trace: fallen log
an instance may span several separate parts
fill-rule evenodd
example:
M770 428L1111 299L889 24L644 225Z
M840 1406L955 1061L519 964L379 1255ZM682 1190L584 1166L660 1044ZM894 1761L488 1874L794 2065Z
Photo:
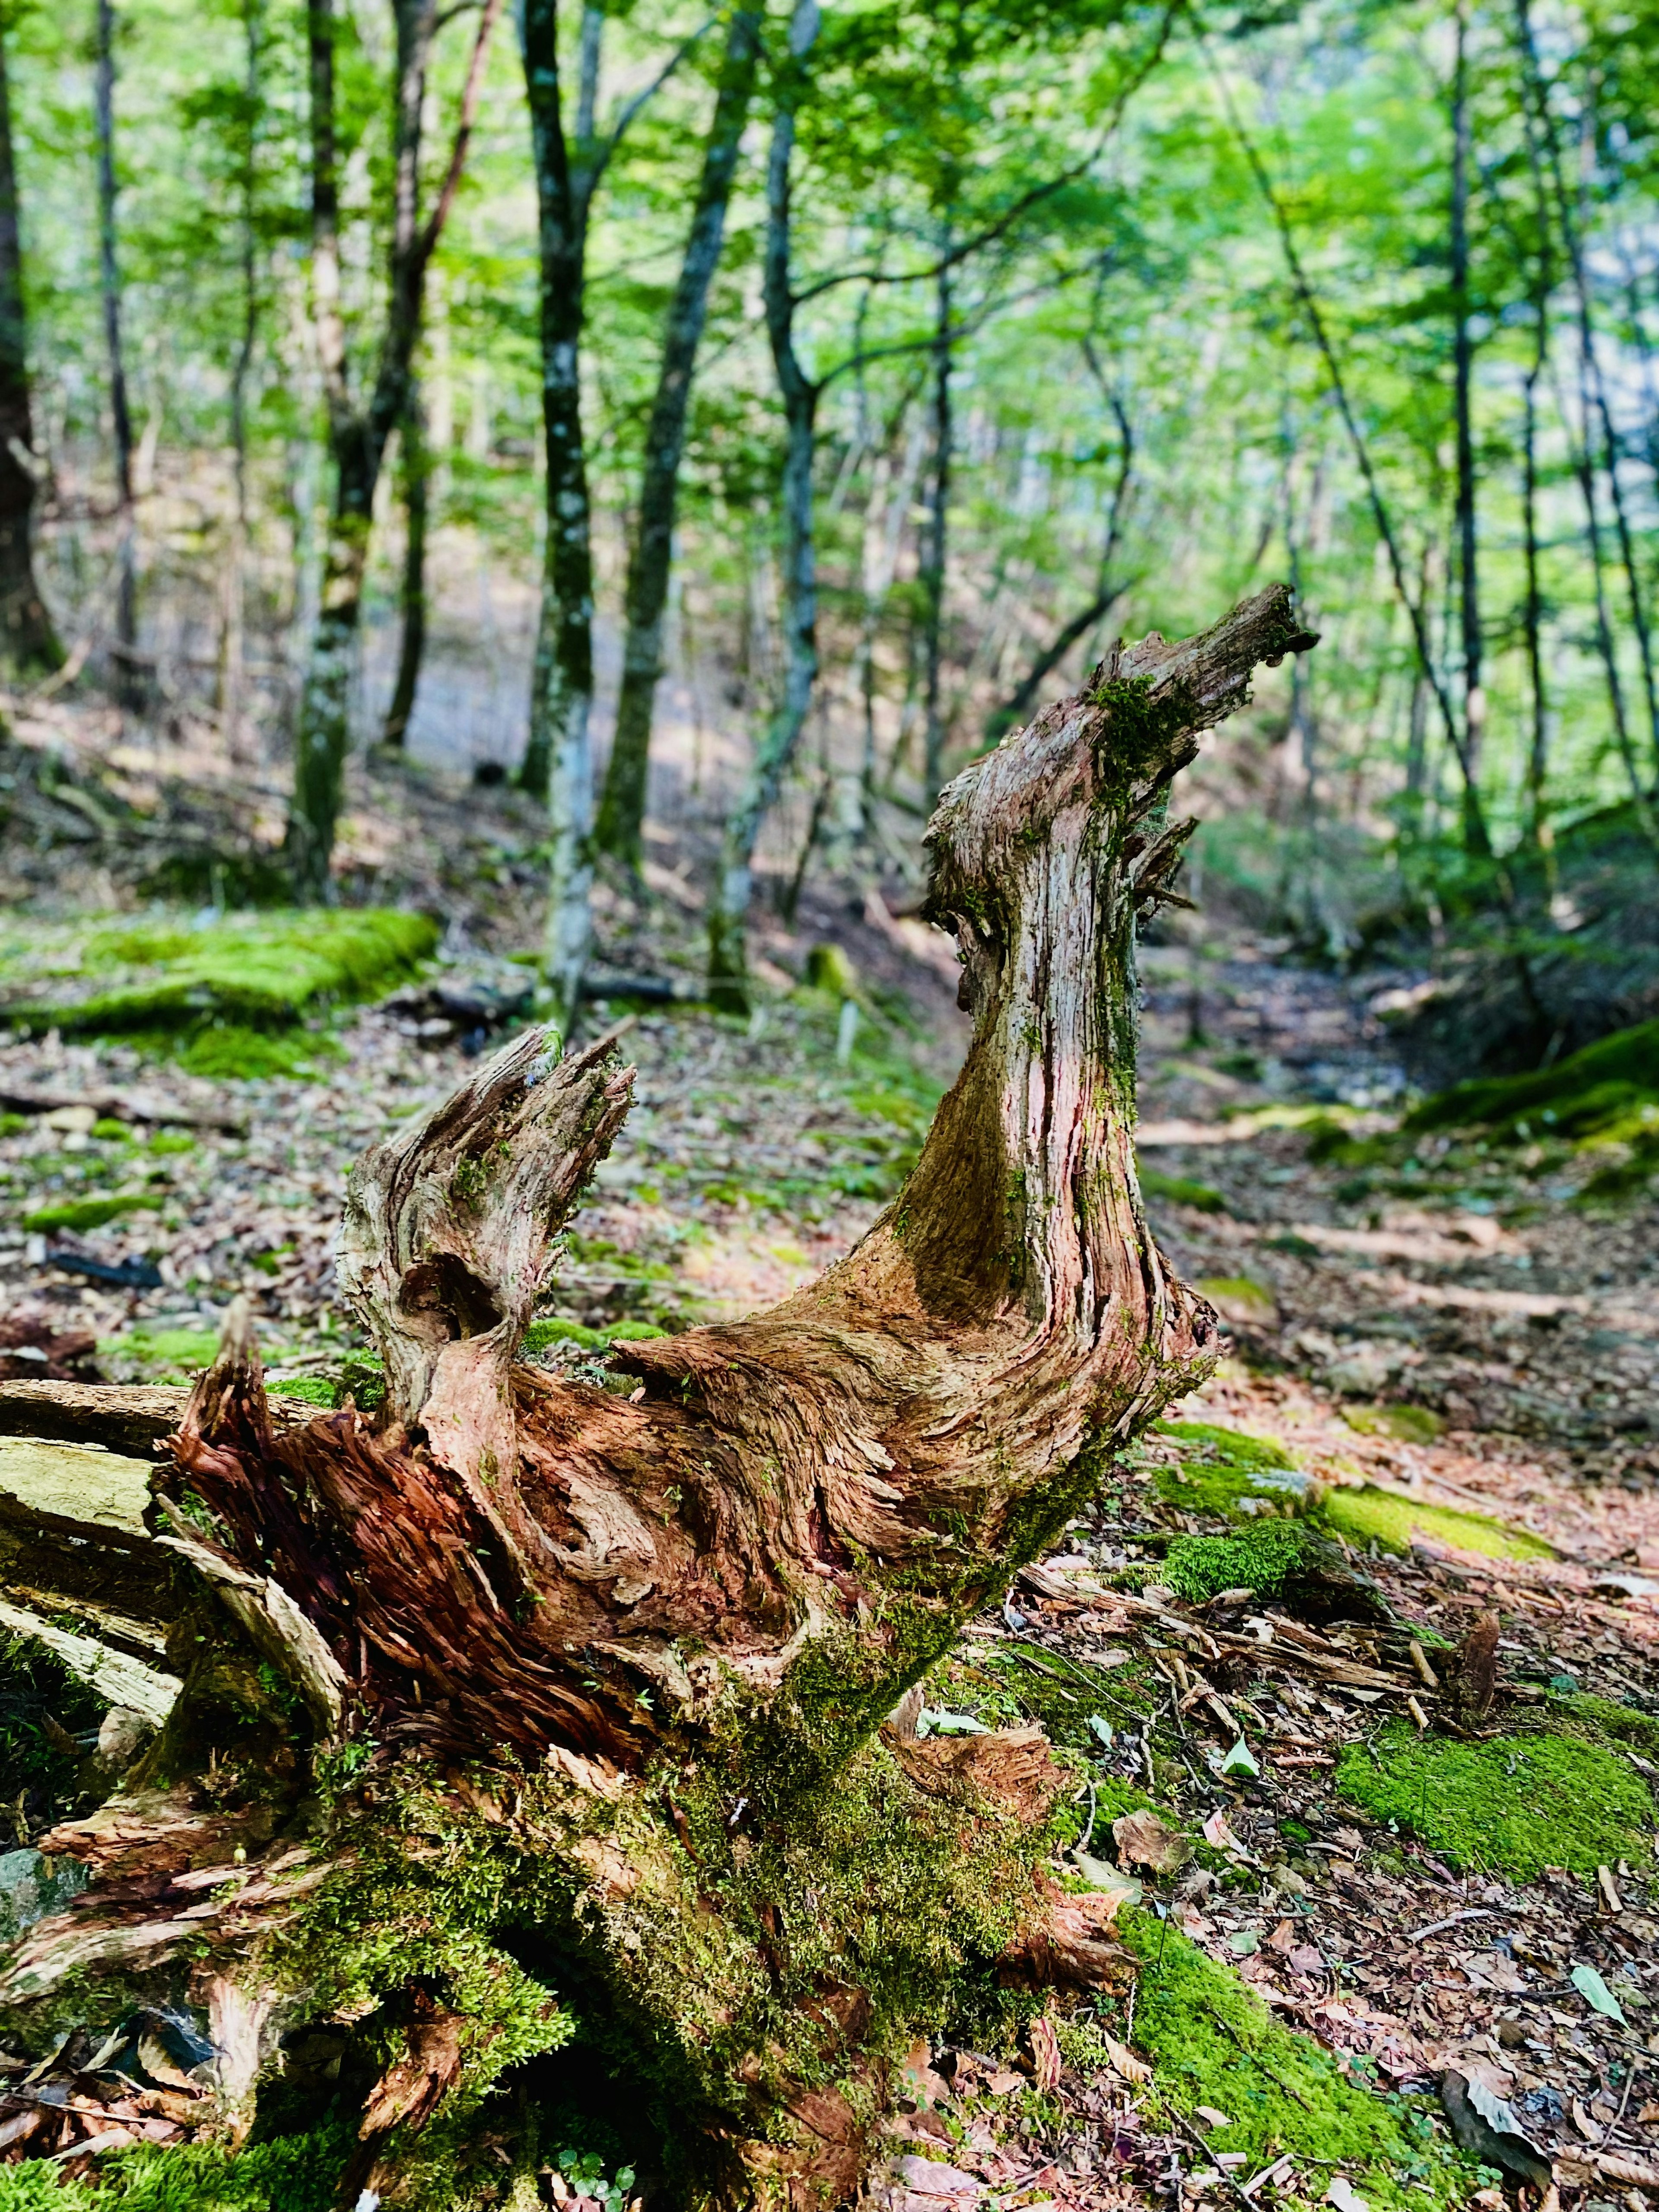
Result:
M562 1060L532 1031L482 1067L449 1102L368 1155L351 1176L337 1255L342 1287L385 1359L386 1406L276 1424L244 1315L192 1395L155 1480L153 1522L184 1596L167 1646L184 1686L159 1735L105 1806L41 1839L86 1864L89 1887L0 1969L0 2005L44 2006L66 1978L188 1992L209 2014L235 1992L242 2096L284 2036L330 2027L372 2064L341 2196L456 2202L485 2094L514 2067L522 2094L489 2108L489 2138L533 2156L534 2060L580 2035L659 2148L659 2178L681 2203L831 2205L855 2196L902 2051L953 2017L994 2015L1021 1987L1127 1977L1105 1904L1061 1896L1041 1869L1060 1771L1030 1731L921 1743L883 1723L1017 1568L1048 1547L1132 1437L1211 1370L1216 1316L1172 1277L1146 1223L1133 1161L1136 927L1166 895L1189 823L1166 819L1167 788L1207 728L1244 701L1252 668L1312 644L1277 586L1184 643L1147 638L954 781L931 823L929 919L957 937L974 1041L903 1192L850 1255L780 1306L744 1322L614 1348L611 1390L518 1364L520 1339L556 1268L560 1228L626 1117L631 1079L609 1041Z

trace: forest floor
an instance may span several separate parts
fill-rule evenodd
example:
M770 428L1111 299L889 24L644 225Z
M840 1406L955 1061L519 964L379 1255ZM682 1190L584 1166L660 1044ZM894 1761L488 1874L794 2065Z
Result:
M1425 1143L1409 1160L1364 1160L1364 1139L1392 1122L1401 1085L1365 984L1294 964L1283 950L1211 922L1201 944L1149 948L1140 1099L1150 1212L1168 1255L1224 1311L1231 1340L1218 1372L1125 1463L1118 1487L969 1635L935 1685L942 1727L1039 1720L1076 1765L1085 1877L1100 1867L1112 1807L1148 1801L1202 1849L1179 1865L1143 1856L1127 1914L1206 1954L1401 2112L1453 2068L1502 2101L1554 2166L1562 2203L1604 2212L1659 2187L1659 1885L1652 1823L1595 1779L1659 1773L1659 1201L1585 1206L1583 1171L1560 1152ZM0 1046L0 1104L49 1094L59 1109L0 1120L0 1375L185 1380L210 1356L228 1303L248 1296L276 1384L326 1399L353 1346L335 1297L330 1251L345 1170L388 1127L447 1094L469 1066L463 1024L398 997L335 1017L312 1041L312 1072L210 1080L131 1045L19 1038ZM746 1026L687 1004L633 1018L623 1042L639 1070L633 1116L580 1213L532 1356L598 1376L608 1336L736 1315L783 1297L854 1242L900 1183L964 1044L951 945L880 900L810 884L793 925L760 920L761 1009ZM921 2048L878 2194L923 2212L944 2203L1103 2209L1146 2201L1352 2205L1342 2155L1241 2066L1141 2080L1133 1996L1032 2027L1017 2051ZM411 779L382 839L379 896L424 899L448 916L451 978L501 975L500 957L534 943L534 822L507 795L449 796ZM1206 1484L1244 1437L1297 1508L1323 1511L1380 1610L1297 1607L1291 1585L1199 1586L1192 1537L1258 1538ZM605 967L672 976L700 964L699 846L654 844L647 908L608 896L599 915ZM1417 1736L1431 1679L1487 1613L1499 1622L1494 1702L1459 1735ZM37 909L132 902L133 868L100 848L52 866L35 846L7 871ZM839 945L857 971L855 1024L838 996L792 988L823 943ZM132 1203L102 1224L25 1225L103 1193ZM1228 2104L1262 2096L1290 2116L1286 2134L1252 2133ZM1539 1747L1565 1741L1592 1763L1538 1779ZM52 1815L19 1800L20 1844ZM206 850L226 828L198 794Z

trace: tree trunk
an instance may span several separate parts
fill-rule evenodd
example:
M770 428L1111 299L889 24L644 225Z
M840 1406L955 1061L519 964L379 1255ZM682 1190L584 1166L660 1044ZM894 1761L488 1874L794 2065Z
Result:
M758 61L762 9L738 4L732 11L700 185L678 284L666 321L658 386L647 433L639 503L626 584L623 664L614 738L595 833L598 848L635 868L640 864L654 698L659 674L678 492L693 376Z
M400 474L406 521L406 538L401 593L401 626L399 659L394 690L383 726L380 743L389 749L402 750L416 700L425 648L427 605L425 577L430 472L424 404L418 383L411 374L400 433Z
M708 979L712 1002L733 1013L749 1012L745 932L755 849L762 824L775 804L807 718L818 666L816 638L817 597L812 483L819 386L805 375L794 347L791 258L791 168L798 112L808 86L808 56L820 25L817 0L796 0L791 25L789 63L780 72L768 181L769 216L764 281L768 331L786 418L787 442L781 491L786 533L784 601L786 665L782 691L725 830L720 872L709 913Z
M1473 343L1471 335L1468 227L1468 173L1472 156L1467 61L1468 10L1461 0L1455 12L1455 52L1452 108L1452 169L1450 267L1453 318L1457 523L1464 684L1463 714L1464 842L1473 854L1489 849L1478 793L1486 702L1482 680L1482 636L1479 609L1475 465L1472 424Z
M327 397L335 485L325 559L322 602L307 659L296 727L296 763L284 844L298 898L322 902L329 896L331 860L343 794L349 735L349 684L356 647L374 495L387 441L409 406L412 362L420 331L426 274L465 167L489 44L502 0L483 0L445 174L429 216L421 217L421 150L428 65L439 22L436 0L396 0L393 96L393 186L386 309L372 385L362 406L353 399L342 309L335 105L333 0L311 0L308 21L311 123L313 293L318 350Z
M606 1041L560 1061L532 1031L353 1172L337 1255L343 1287L385 1358L386 1405L274 1425L252 1345L234 1323L155 1477L156 1543L177 1564L169 1657L184 1686L157 1742L102 1808L43 1839L86 1864L91 1887L15 1944L0 1974L0 2003L48 2010L70 1973L129 1990L174 1960L247 2091L279 2033L356 2021L382 2073L339 2198L384 2185L422 2120L426 2202L447 2203L445 2159L490 2081L580 2027L638 2106L672 2113L682 2155L676 2201L802 2205L852 2195L908 2039L940 2022L964 1986L1124 1977L1129 1966L1083 1899L1062 1898L1036 1868L1058 1775L1030 1732L917 1744L894 1709L1016 1567L1048 1545L1136 1433L1212 1366L1215 1317L1169 1274L1141 1211L1133 1157L1135 926L1164 896L1190 823L1164 823L1167 787L1205 729L1245 701L1251 668L1311 644L1276 586L1184 644L1151 636L955 781L932 822L931 918L958 937L974 1041L904 1191L850 1255L780 1307L748 1321L614 1350L625 1396L514 1364L568 1210L624 1121L631 1079ZM512 2141L511 2108L497 2104L489 2133Z
M115 619L115 694L121 705L137 708L144 698L137 658L137 556L132 467L133 441L122 335L122 307L116 224L117 184L113 150L114 54L115 20L112 0L97 0L94 86L101 303L110 377L110 394L118 508L118 534Z
M946 577L948 515L952 448L951 391L952 298L950 229L948 224L943 236L936 285L936 313L933 353L933 455L928 499L926 544L921 574L924 601L924 793L931 810L941 789L945 732L941 697L944 605Z
M33 456L33 444L17 185L13 149L6 55L0 34L0 665L14 678L27 680L53 673L63 663L63 652L34 576L30 520L36 489L34 475L21 455Z
M598 175L592 151L603 16L590 8L582 19L577 121L578 161L573 171L562 125L556 0L527 0L523 20L524 59L532 120L539 218L539 293L545 459L545 529L542 596L530 708L529 742L519 779L524 788L548 803L550 851L544 968L554 1024L563 1037L574 1033L582 979L591 951L592 773L590 726L593 686L591 511L581 410L580 349L585 309L585 253L591 196Z

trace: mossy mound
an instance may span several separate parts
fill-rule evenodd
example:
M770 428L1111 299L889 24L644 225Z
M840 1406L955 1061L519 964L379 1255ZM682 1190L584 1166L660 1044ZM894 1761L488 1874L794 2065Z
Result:
M1176 1539L1170 1546L1159 1578L1181 1598L1191 1603L1204 1603L1226 1589L1248 1589L1261 1596L1277 1596L1304 1573L1320 1547L1299 1522L1276 1521L1226 1537L1186 1536Z
M1494 1871L1523 1881L1553 1866L1592 1878L1598 1865L1652 1858L1655 1809L1648 1790L1625 1759L1602 1745L1552 1734L1516 1735L1474 1743L1417 1735L1403 1723L1390 1723L1379 1732L1371 1752L1352 1747L1342 1754L1334 1781L1340 1796L1418 1837L1455 1868Z
M1474 2171L1437 2136L1428 2118L1399 2097L1381 2097L1353 2081L1334 2057L1310 2039L1274 2022L1256 1995L1188 1940L1148 1913L1127 1907L1118 1920L1120 1934L1142 1962L1134 2018L1134 2044L1154 2064L1156 2089L1185 2115L1205 2105L1228 2114L1228 2125L1211 2127L1205 2140L1215 2151L1243 2151L1254 2170L1289 2152L1347 2172L1369 2203L1396 2206L1450 2205L1474 2187Z
M1545 1540L1491 1517L1457 1509L1426 1504L1402 1493L1369 1485L1361 1487L1336 1489L1327 1494L1322 1510L1326 1524L1351 1541L1366 1546L1374 1540L1381 1548L1401 1555L1409 1552L1413 1536L1422 1536L1489 1558L1511 1559L1555 1558L1554 1549Z
M1402 1122L1403 1132L1416 1133L1479 1128L1504 1141L1550 1134L1580 1140L1603 1133L1648 1103L1659 1103L1659 1020L1651 1020L1606 1036L1549 1069L1530 1075L1479 1079L1460 1084L1424 1100Z
M33 2160L0 2167L0 2212L330 2212L347 2147L337 2134L319 2133L255 2144L237 2153L202 2146L161 2148L143 2146L106 2155L99 2160L97 2183L63 2179L60 2166L50 2160Z
M1595 1742L1628 1746L1651 1759L1659 1759L1659 1717L1614 1702L1588 1694L1573 1693L1550 1698L1551 1726L1559 1732L1583 1736Z
M360 998L391 985L434 951L440 932L425 915L367 908L243 913L202 921L186 915L73 924L14 926L0 935L0 1024L87 1035L184 1036L201 1073L246 1073L236 1050L240 1036L283 1030L335 1002Z
M647 1340L662 1337L666 1332L653 1324L625 1320L599 1329L572 1321L556 1318L532 1322L526 1332L520 1348L522 1357L532 1358L552 1345L567 1341L586 1350L603 1352L613 1342Z
M1305 1511L1317 1500L1317 1486L1294 1465L1284 1448L1277 1443L1207 1424L1167 1422L1158 1424L1156 1432L1182 1446L1180 1464L1158 1468L1154 1480L1164 1501L1186 1510L1236 1518Z

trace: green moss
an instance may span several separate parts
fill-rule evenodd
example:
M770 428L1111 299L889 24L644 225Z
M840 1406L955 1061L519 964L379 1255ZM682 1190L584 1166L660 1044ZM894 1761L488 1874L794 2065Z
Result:
M1194 1286L1206 1297L1220 1304L1239 1306L1251 1312L1269 1315L1276 1309L1273 1291L1249 1276L1200 1278Z
M1185 2115L1206 2104L1229 2115L1229 2124L1208 2130L1206 2141L1213 2149L1243 2151L1253 2171L1287 2152L1341 2168L1371 2203L1401 2207L1454 2204L1474 2186L1474 2171L1437 2139L1427 2118L1400 2097L1381 2097L1352 2079L1333 2057L1309 2038L1274 2023L1255 1993L1165 1923L1130 1907L1118 1919L1121 1935L1142 1961L1134 2017L1134 2044L1154 2063L1156 2091Z
M1143 1195L1189 1206L1207 1212L1224 1212L1227 1204L1223 1194L1206 1184L1142 1169L1138 1177Z
M1653 1020L1607 1036L1550 1069L1532 1075L1479 1079L1457 1085L1422 1102L1401 1124L1407 1133L1481 1127L1510 1140L1552 1133L1583 1139L1616 1123L1645 1103L1659 1103L1659 1020Z
M137 1379L155 1382L190 1382L211 1364L217 1354L220 1339L215 1332L183 1328L151 1330L138 1327L116 1338L100 1340L99 1356L113 1363Z
M1400 1554L1407 1553L1415 1534L1491 1558L1519 1559L1556 1557L1553 1548L1542 1539L1482 1515L1424 1503L1402 1494L1369 1485L1360 1488L1338 1488L1327 1494L1322 1510L1326 1523L1351 1540L1364 1545L1374 1539L1382 1548Z
M526 1331L520 1347L521 1357L533 1358L554 1343L570 1342L587 1350L604 1351L613 1342L641 1341L660 1338L666 1333L663 1329L641 1322L624 1321L597 1329L572 1321L554 1318L532 1322Z
M1264 1511L1291 1513L1308 1510L1317 1499L1317 1488L1293 1463L1281 1445L1206 1423L1158 1423L1155 1432L1181 1444L1183 1453L1177 1467L1160 1466L1154 1477L1159 1496L1166 1502L1186 1510L1246 1519Z
M96 1228L134 1212L157 1212L164 1203L163 1198L145 1192L69 1201L37 1209L23 1218L24 1230L45 1232L64 1230L79 1231Z
M1334 1779L1339 1795L1419 1837L1455 1867L1488 1869L1527 1881L1551 1866L1593 1877L1598 1865L1628 1859L1651 1862L1655 1811L1648 1791L1625 1759L1602 1746L1553 1735L1516 1735L1474 1743L1418 1735L1404 1723L1390 1723L1377 1735L1371 1753L1352 1747L1344 1753Z
M1269 1521L1230 1537L1182 1536L1171 1543L1160 1577L1182 1599L1201 1604L1225 1589L1247 1588L1263 1596L1275 1595L1305 1565L1313 1544L1305 1528L1297 1522Z
M1397 1440L1419 1445L1432 1444L1445 1427L1441 1417L1427 1408L1405 1403L1364 1407L1343 1407L1341 1415L1348 1426L1361 1434L1388 1436Z
M267 1380L267 1389L270 1395L287 1397L327 1409L333 1409L339 1402L337 1385L324 1376Z
M115 2206L130 2212L329 2212L347 2146L337 2132L319 2133L252 2145L237 2153L197 2144L164 2149L144 2146L109 2154L98 2160L97 2182L65 2180L53 2161L31 2160L0 2168L0 2212L107 2212Z
M1594 1741L1629 1746L1652 1759L1659 1759L1659 1718L1626 1705L1587 1694L1552 1695L1549 1703L1552 1727L1562 1733L1583 1735Z
M308 1030L274 1035L241 1024L216 1021L194 1032L179 1047L176 1057L189 1073L216 1079L314 1079L321 1074L319 1063L340 1059L340 1048L331 1039Z
M185 1036L204 1074L247 1073L248 1034L291 1028L311 1012L385 988L434 951L438 926L425 915L370 908L237 913L209 922L182 916L160 923L31 924L0 933L0 1022L82 1034Z

